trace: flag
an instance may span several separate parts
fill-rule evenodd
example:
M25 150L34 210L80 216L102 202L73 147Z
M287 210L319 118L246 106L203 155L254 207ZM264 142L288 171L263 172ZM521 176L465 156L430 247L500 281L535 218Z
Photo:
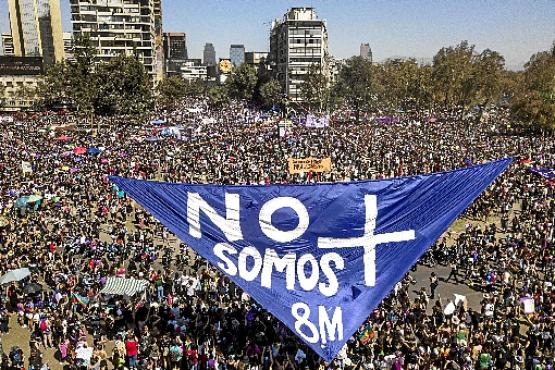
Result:
M79 304L85 307L89 304L89 298L85 296L82 296L76 293L73 293L74 302Z
M368 323L360 333L358 337L358 338L361 343L361 344L366 345L374 338L376 334L373 330L372 324Z
M382 180L329 184L240 186L219 185L178 184L110 177L111 181L142 206L178 237L226 275L263 307L284 323L305 343L327 361L331 361L374 309L413 265L449 226L510 163L511 158L453 171Z
M555 169L552 169L537 167L533 168L530 168L529 171L540 176L547 180L555 180Z

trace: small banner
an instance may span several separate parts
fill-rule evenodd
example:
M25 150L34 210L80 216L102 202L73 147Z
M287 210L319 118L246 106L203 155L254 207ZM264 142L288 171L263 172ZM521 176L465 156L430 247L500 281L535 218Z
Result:
M32 166L30 162L22 161L21 163L22 173L24 174L28 173L32 173Z
M331 158L327 158L321 159L309 157L309 158L300 159L290 158L288 161L289 174L295 174L311 172L327 172L331 170Z

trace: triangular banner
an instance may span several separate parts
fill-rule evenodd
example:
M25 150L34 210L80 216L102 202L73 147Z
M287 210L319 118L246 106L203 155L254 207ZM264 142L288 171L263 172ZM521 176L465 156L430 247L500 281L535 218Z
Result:
M147 210L178 237L228 276L262 306L283 322L325 360L332 360L352 335L380 302L418 259L448 227L510 163L511 158L454 171L383 180L333 184L240 186L161 183L113 177L109 178Z

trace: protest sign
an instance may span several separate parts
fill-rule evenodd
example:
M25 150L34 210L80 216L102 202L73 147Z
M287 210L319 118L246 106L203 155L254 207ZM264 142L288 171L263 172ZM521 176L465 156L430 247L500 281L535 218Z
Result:
M237 186L165 183L110 177L111 181L135 200L178 237L226 275L263 307L284 323L304 342L327 361L332 360L375 308L414 264L449 226L510 163L510 158L454 171L383 180L333 184Z
M299 159L293 158L289 158L288 163L289 174L295 174L311 172L326 172L331 170L331 158L327 158L321 159L309 157L310 158Z
M32 173L32 167L31 163L26 161L22 161L21 163L22 173L24 174L28 173Z

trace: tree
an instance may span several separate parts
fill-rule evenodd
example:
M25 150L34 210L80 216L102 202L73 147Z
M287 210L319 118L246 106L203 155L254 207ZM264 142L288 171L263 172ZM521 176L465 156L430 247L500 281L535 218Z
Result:
M179 76L173 76L164 79L158 84L157 89L158 96L157 97L157 101L158 105L163 107L170 108L174 107L175 103L180 99L186 96L187 90L187 85L185 81Z
M212 106L220 108L224 105L229 101L229 94L227 89L226 86L213 86L215 87L211 87L208 91L208 95L209 101Z
M75 79L69 76L73 69L65 60L54 64L48 68L43 79L38 83L37 90L37 94L41 99L42 104L49 108L61 102L72 102L75 88L77 88L70 83Z
M260 96L264 105L269 106L277 105L282 103L283 99L282 89L281 85L278 81L274 79L270 79L262 84L259 90Z
M135 58L121 55L107 63L99 64L95 72L98 85L96 91L99 93L95 102L95 106L101 114L136 114L143 113L152 106L152 96L151 83L142 63Z
M476 70L478 83L476 95L476 103L482 106L486 106L495 102L498 102L503 92L503 84L502 84L505 72L504 65L505 61L503 56L497 52L486 48L478 57L476 61Z
M357 123L359 121L361 109L371 107L375 92L374 87L372 64L368 61L358 56L356 56L347 60L345 65L341 70L335 87L336 93L355 109Z
M469 106L477 91L477 82L479 77L475 68L476 55L474 45L469 45L467 41L463 41L456 46L439 49L433 60L432 74L434 82L434 88L436 97L440 100L445 109L452 109L460 106L464 107Z
M193 81L185 83L185 96L195 97L204 95L207 93L206 84L202 80L198 79Z
M226 80L226 84L229 90L229 95L233 98L251 100L255 92L255 88L257 84L258 77L257 76L257 72L254 67L246 63L243 63L238 67L230 77Z
M89 37L87 35L76 37L75 42L74 55L75 61L67 64L67 73L65 76L70 87L70 96L75 107L79 111L92 116L96 113L95 106L95 102L98 97L98 82L94 73L95 69L95 58L96 50Z
M300 87L302 99L311 107L317 107L321 109L323 103L327 101L329 96L328 79L322 73L320 64L311 64L309 67L304 80Z
M525 65L525 69L520 83L512 102L511 107L512 111L516 117L533 126L537 125L543 128L555 130L555 44L552 50L536 53L531 58Z

